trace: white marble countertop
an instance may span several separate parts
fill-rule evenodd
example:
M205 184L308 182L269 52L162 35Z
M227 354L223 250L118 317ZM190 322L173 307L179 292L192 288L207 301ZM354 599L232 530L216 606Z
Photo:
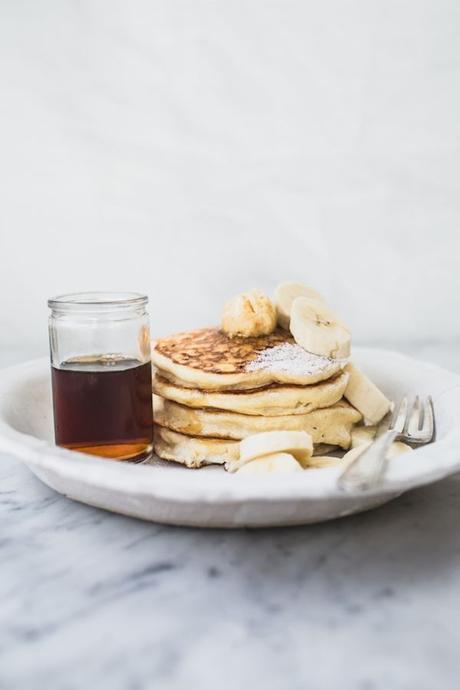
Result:
M348 519L302 528L255 531L204 531L147 524L77 504L51 491L11 458L0 456L0 688L7 690L73 690L79 688L106 690L242 688L348 690L458 689L460 626L460 533L459 529L460 475L409 493L383 508ZM428 345L405 350L460 371L460 348ZM0 361L4 365L20 359L23 353L9 352Z

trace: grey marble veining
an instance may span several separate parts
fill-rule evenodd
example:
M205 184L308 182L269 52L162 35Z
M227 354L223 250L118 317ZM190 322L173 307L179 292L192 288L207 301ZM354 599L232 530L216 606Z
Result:
M27 469L6 456L0 456L0 689L5 690L75 690L79 688L117 690L262 687L267 690L316 688L350 690L457 689L459 681L460 607L460 475L412 492L380 509L347 519L309 527L252 531L205 531L154 525L114 515L67 500L41 484ZM437 347L433 359L447 359L460 370L460 355Z

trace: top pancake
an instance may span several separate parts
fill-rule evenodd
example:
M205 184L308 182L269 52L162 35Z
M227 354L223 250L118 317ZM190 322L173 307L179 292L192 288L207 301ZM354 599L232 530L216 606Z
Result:
M273 348L288 344L298 349L290 333L282 329L278 329L268 336L245 338L237 337L231 338L218 328L206 328L177 334L160 339L153 343L152 360L163 377L178 385L206 390L245 390L257 388L274 383L288 383L302 385L307 385L328 379L342 369L345 363L337 360L330 360L308 354L308 367L291 366L285 362L259 364L259 358ZM251 362L253 367L257 360L257 366L251 370Z

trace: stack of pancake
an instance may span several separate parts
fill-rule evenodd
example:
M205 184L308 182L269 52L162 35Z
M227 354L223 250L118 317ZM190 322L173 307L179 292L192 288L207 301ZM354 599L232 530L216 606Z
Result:
M349 375L344 369L346 362L309 354L297 345L288 331L278 327L271 335L255 337L230 337L217 328L207 328L166 337L153 343L152 357L155 370L153 386L154 394L155 451L159 457L195 468L210 464L225 464L238 458L240 440L257 432L280 430L305 430L311 435L316 454L322 455L338 447L345 449L350 448L352 428L362 420L362 415L343 398Z

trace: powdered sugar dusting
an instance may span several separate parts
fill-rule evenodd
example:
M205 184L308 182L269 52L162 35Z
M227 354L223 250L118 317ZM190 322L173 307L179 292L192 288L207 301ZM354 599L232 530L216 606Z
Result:
M273 347L262 350L254 360L249 363L245 368L247 372L262 370L266 370L301 376L317 374L331 367L332 365L337 364L337 360L309 353L296 343L283 343Z

